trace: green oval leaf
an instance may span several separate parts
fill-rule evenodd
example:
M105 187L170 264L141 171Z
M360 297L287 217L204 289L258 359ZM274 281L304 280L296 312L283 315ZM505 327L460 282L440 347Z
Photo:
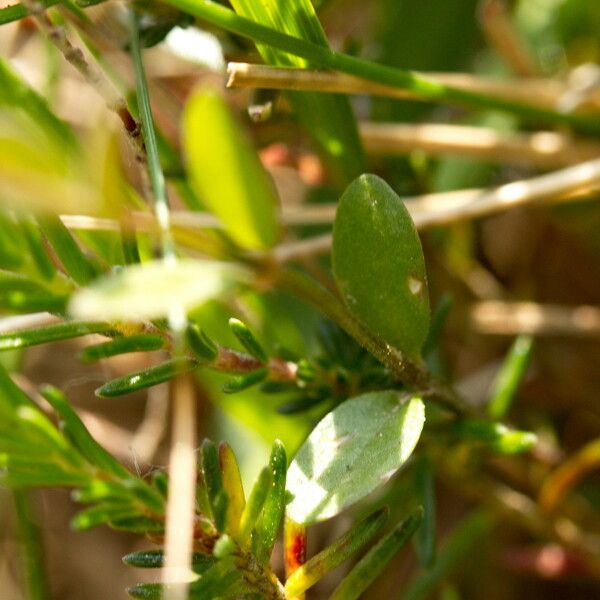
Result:
M220 294L235 281L243 278L243 272L231 264L196 260L180 260L173 264L162 261L152 261L125 267L113 274L98 279L91 285L78 291L72 296L69 306L69 312L73 315L94 315L95 319L140 321L168 316L175 306L189 310Z
M187 159L190 178L193 187L209 210L219 217L232 239L242 247L255 250L263 250L275 245L279 232L276 212L278 201L273 183L264 169L254 148L233 116L225 100L213 90L201 90L194 94L188 102L185 110L183 127L184 137L183 141Z
M429 328L429 304L426 272L420 240L408 211L398 196L382 179L373 175L363 175L348 186L341 198L334 223L332 257L335 280L348 307L369 329L412 359L418 359Z
M424 406L421 399L394 391L386 391L365 394L346 401L322 419L299 450L288 471L287 490L294 496L287 508L288 517L305 525L332 517L370 493L390 478L405 462L412 452L419 438L425 421Z

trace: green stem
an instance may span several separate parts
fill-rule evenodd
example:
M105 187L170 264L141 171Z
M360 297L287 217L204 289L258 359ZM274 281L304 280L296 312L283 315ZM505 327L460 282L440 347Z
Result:
M398 380L409 385L425 395L434 397L456 414L468 414L473 412L451 388L436 381L426 369L407 358L400 350L387 344L362 325L334 295L315 281L298 271L287 269L280 269L274 275L275 284L301 298L326 315L343 329L391 371Z
M147 156L149 178L154 198L154 207L156 218L160 228L162 250L164 259L172 259L175 255L175 247L170 231L170 212L165 180L159 157L158 147L147 83L142 57L139 33L138 18L136 12L132 9L131 20L131 53L133 61L136 79L136 88L141 122Z
M19 537L21 544L23 568L28 600L49 600L50 596L48 583L44 567L43 553L39 529L36 523L31 503L30 492L23 489L14 489L13 496L19 531Z
M463 105L478 109L508 111L525 119L545 124L558 124L567 125L582 133L593 135L600 135L600 121L573 114L561 113L506 99L471 91L463 90L435 82L423 75L409 71L392 68L334 51L330 49L280 32L237 15L232 11L209 0L166 0L167 3L219 27L262 44L269 45L312 62L315 66L332 69L396 88L409 90L428 100L441 101Z

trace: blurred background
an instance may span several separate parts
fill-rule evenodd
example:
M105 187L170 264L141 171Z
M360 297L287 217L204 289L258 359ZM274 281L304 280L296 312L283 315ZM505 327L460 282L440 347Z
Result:
M596 191L588 190L581 198L551 205L516 208L491 216L428 229L423 235L433 307L445 296L453 299L434 367L476 404L485 401L500 363L517 335L532 334L536 337L531 363L510 414L510 421L539 434L536 462L524 457L491 460L487 468L519 494L508 498L468 476L473 458L453 450L437 483L439 537L442 542L474 507L488 505L501 516L492 536L464 537L463 546L436 597L496 600L509 598L589 600L600 596L600 572L575 553L522 523L524 499L535 500L541 476L600 436L600 205ZM324 0L314 3L333 47L394 67L448 74L470 74L482 81L491 79L541 102L547 97L561 110L599 110L600 99L600 2L589 0L370 0ZM355 94L351 102L362 127L370 171L381 174L402 197L494 186L528 178L599 155L600 142L547 135L500 150L495 135L512 136L521 125L507 114L468 111L428 103ZM163 386L111 401L97 399L92 392L102 381L147 366L147 355L120 357L92 367L79 364L75 355L88 340L34 348L1 360L23 362L21 384L33 391L38 383L51 383L66 391L94 436L129 467L144 475L165 465L168 436L168 390ZM122 566L121 555L150 546L142 539L103 528L85 533L72 533L68 524L76 509L67 491L45 490L35 494L33 510L41 528L53 598L60 600L126 599L125 587L149 576ZM202 80L224 86L226 61L261 62L249 42L194 22L165 8L165 15L148 14L146 34L159 40L145 54L156 118L163 132L177 145L180 114L188 93ZM335 202L338 196L332 176L282 95L241 89L228 92L287 205ZM253 391L226 397L221 394L219 375L198 374L199 436L228 440L239 457L248 486L265 461L271 439L281 437L291 455L315 422L314 414L284 416L276 410L283 400ZM27 19L0 27L0 54L49 101L56 113L87 135L116 127L101 100ZM284 293L240 296L232 305L210 304L199 317L208 333L236 347L226 321L232 313L244 315L270 350L282 343L303 355L318 356L325 351L317 342L324 325L318 314ZM85 10L92 23L86 31L115 75L131 87L134 78L126 52L122 4L111 2ZM0 488L0 600L23 600L18 538L12 495ZM600 476L590 468L577 484L578 495L573 510L585 527L569 535L600 534ZM402 589L418 567L411 549L401 554L365 598L401 597ZM339 536L361 510L360 506L331 522L314 528L309 535L313 551ZM401 514L407 473L401 472L378 495ZM445 149L429 141L422 123L470 127L450 130ZM342 574L338 570L310 593L310 599L326 598ZM135 184L137 175L126 147L121 149L124 174ZM386 138L395 123L409 126L402 143ZM185 206L174 184L169 190L175 207ZM301 237L327 230L315 224L297 233ZM2 318L0 328L10 330L10 321ZM600 466L600 457L592 456L591 466ZM328 269L327 258L315 268ZM439 141L441 129L431 135Z

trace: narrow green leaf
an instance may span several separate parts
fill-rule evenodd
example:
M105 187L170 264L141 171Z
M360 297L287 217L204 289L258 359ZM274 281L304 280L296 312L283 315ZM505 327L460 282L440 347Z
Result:
M58 217L58 216L47 214L38 216L38 222L43 233L56 253L62 264L66 272L74 281L80 285L86 285L97 275L98 271L95 265L85 255L69 231Z
M219 459L221 468L223 487L227 494L229 500L228 505L226 524L226 531L236 538L239 529L241 516L245 507L245 497L238 463L234 453L230 446L224 442L219 443Z
M214 514L217 503L217 499L223 490L223 481L217 446L213 441L206 439L202 443L200 456L203 479L207 492L209 504L214 518Z
M422 353L425 357L434 350L439 343L443 328L450 313L452 306L452 297L448 294L444 294L440 299L434 310L433 314L431 318L431 323L427 337L423 345Z
M256 524L255 555L260 562L266 562L270 555L282 520L285 508L285 493L287 462L285 447L280 440L274 440L269 463L272 476L272 483L264 503L262 512Z
M418 457L415 466L415 488L417 495L418 501L423 507L423 520L421 525L417 531L415 538L415 544L418 558L422 566L427 568L431 567L435 558L436 542L436 508L435 483L432 460L426 455Z
M493 420L501 419L508 413L514 397L525 374L529 365L534 344L534 337L526 335L521 335L516 338L507 355L500 370L497 375L493 384L491 395L487 409L488 414Z
M139 515L139 510L128 503L119 504L103 503L78 512L71 520L71 525L75 530L82 531L94 528L103 524L107 524L115 520L128 519Z
M163 600L163 585L159 583L141 583L134 586L127 588L127 592L131 597L142 600Z
M238 340L248 352L250 354L265 364L268 358L266 353L260 343L246 324L239 320L234 318L229 318L229 327Z
M155 549L135 552L125 555L122 559L123 563L129 566L137 568L162 568L164 564L164 550ZM201 574L215 564L215 559L209 555L197 553L193 553L192 558L192 568L196 573Z
M341 184L345 184L364 171L365 162L354 116L348 98L341 95L309 92L287 92L294 110L323 153L327 157L336 177ZM259 3L252 0L232 0L231 4L237 13L254 21L295 37L311 42L323 48L329 49L329 43L310 0L287 0L284 6L276 0L264 0ZM310 62L292 54L280 51L270 45L256 44L263 58L269 64L287 67L309 67Z
M289 468L287 489L293 497L287 508L287 514L296 522L308 524L333 517L383 484L406 462L418 442L425 420L424 406L421 399L394 391L385 391L365 394L346 401L324 417L311 433L296 455Z
M2 334L0 336L0 350L10 350L69 339L95 333L108 334L114 332L109 324L101 322L65 322L54 325Z
M264 467L261 471L252 489L245 507L240 519L238 538L241 545L248 541L262 510L264 504L272 484L272 477L270 467Z
M153 487L158 491L165 501L168 497L168 478L167 474L163 471L155 471L151 477Z
M483 444L492 451L502 454L514 454L524 452L531 449L537 442L537 436L532 432L509 429L506 425L499 423L492 423L487 421L472 419L461 419L454 424L452 430L455 435L460 439L464 441L478 442Z
M381 529L387 520L388 516L388 508L381 508L357 524L343 536L309 560L292 574L285 583L286 594L290 597L298 596L316 583L328 573L337 567L367 544Z
M447 578L462 561L466 559L475 546L491 529L492 521L490 514L483 511L471 513L459 523L442 546L431 569L418 573L398 597L402 600L419 600L428 596L438 584Z
M38 225L31 219L27 218L23 218L20 223L24 238L27 243L31 257L39 274L46 280L50 280L56 275L56 269L49 257L43 244L43 240Z
M130 472L99 444L93 438L63 393L59 390L51 386L46 386L41 389L42 394L59 415L63 423L63 430L83 455L90 463L122 478L131 478Z
M373 332L414 360L418 360L429 328L429 303L426 271L420 240L408 211L398 196L382 179L373 175L363 175L348 186L339 203L334 223L332 257L335 280L349 309Z
M45 132L51 136L63 146L73 149L76 145L76 139L71 128L54 114L49 107L45 99L29 86L10 68L9 64L4 58L0 57L0 104L16 106L26 112L36 124L43 128Z
M233 376L222 386L222 391L227 394L233 394L244 390L265 380L269 372L267 368L259 369L246 374Z
M222 559L227 557L233 554L236 550L237 546L234 540L227 534L223 534L216 542L213 551L213 555L218 559Z
M142 535L146 535L150 533L163 533L165 525L164 519L158 520L147 517L115 518L109 522L111 528L118 530Z
M338 586L333 593L329 600L356 600L382 572L388 564L405 545L420 525L422 518L422 509L418 509L381 540L363 557Z
M87 318L91 315L100 319L140 321L168 316L174 307L181 307L187 311L220 294L235 281L244 278L241 269L224 263L188 259L180 260L173 264L163 261L153 261L124 267L111 275L100 278L88 287L80 290L73 295L69 307L70 314L80 318Z
M218 351L218 345L196 324L191 322L186 330L186 339L189 346L193 353L201 360L211 362L217 357Z
M121 501L131 497L130 492L121 485L113 482L97 479L93 479L89 484L82 488L73 491L71 495L73 501L80 503L96 503L102 501Z
M102 386L96 389L95 394L99 397L115 397L130 393L168 381L180 374L194 370L197 366L196 362L183 358L179 358L170 360L144 370L115 379L108 382Z
M219 217L232 239L241 246L253 250L266 250L275 244L279 236L279 229L276 211L278 202L274 185L261 163L255 149L233 116L225 100L216 92L209 90L200 90L191 96L185 108L183 124L184 146L192 185L210 211ZM224 165L227 170L227 176L223 176Z
M80 352L79 356L82 361L87 363L121 354L135 352L147 352L161 349L165 343L165 338L159 335L147 334L141 334L139 335L116 338L110 341L89 346Z

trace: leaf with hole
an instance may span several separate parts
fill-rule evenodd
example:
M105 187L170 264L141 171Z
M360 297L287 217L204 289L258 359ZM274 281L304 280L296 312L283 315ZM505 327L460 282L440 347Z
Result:
M370 493L389 479L407 460L416 446L425 421L424 406L421 399L394 391L384 391L365 394L346 401L322 419L299 450L289 468L287 490L294 497L287 507L288 516L299 523L308 524L324 520L334 516Z
M428 332L430 319L427 280L423 253L418 235L408 211L398 196L382 179L373 175L363 175L348 186L341 198L334 222L332 255L335 280L347 306L360 321L386 342L400 350L413 360L418 360Z

